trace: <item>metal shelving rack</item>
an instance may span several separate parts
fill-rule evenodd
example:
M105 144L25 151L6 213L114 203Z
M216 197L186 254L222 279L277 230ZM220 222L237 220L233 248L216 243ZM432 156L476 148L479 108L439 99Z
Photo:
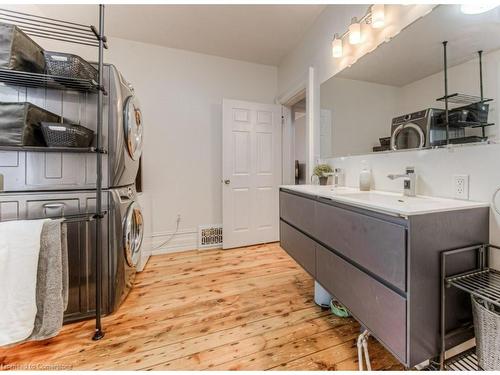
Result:
M477 104L483 104L492 101L493 99L484 98L483 75L482 58L483 50L478 51L479 63L479 71L480 97L476 96L458 93L448 94L448 77L447 48L448 42L443 40L443 52L444 74L444 87L445 95L435 100L445 102L445 116L446 138L446 145L453 143L458 143L481 142L487 140L485 129L486 127L494 125L494 123L482 122L465 122L461 124L461 127L466 128L482 128L482 137L472 136L463 138L459 138L453 141L450 140L449 135L450 124L449 120L450 104L466 105Z
M457 332L445 332L446 322L446 289L452 287L457 288L471 295L479 298L500 307L500 272L496 270L488 268L489 258L488 249L495 249L500 250L497 246L485 244L459 249L446 251L441 253L441 273L442 277L441 290L441 350L439 362L437 369L452 371L475 371L482 370L479 365L476 354L476 347L472 348L445 361L445 351L446 339ZM471 251L476 252L478 268L468 272L450 276L446 276L446 262L449 257ZM466 330L472 327L467 325L460 330Z
M57 152L89 152L96 153L97 172L96 185L96 212L85 215L67 216L62 218L67 222L76 221L94 221L96 226L95 246L96 252L96 304L95 329L92 339L99 340L104 337L101 320L102 273L101 221L107 213L102 210L102 155L106 152L102 147L103 101L103 97L106 93L104 89L102 76L103 68L103 53L107 46L107 41L104 32L104 5L99 5L99 23L98 27L44 17L10 10L0 9L0 22L15 25L28 35L35 37L94 47L98 48L98 82L91 80L55 76L51 75L16 71L5 69L0 69L0 83L25 87L38 87L61 90L70 90L82 92L97 93L97 124L95 136L96 143L95 147L86 148L48 147L24 147L6 146L0 147L4 151Z

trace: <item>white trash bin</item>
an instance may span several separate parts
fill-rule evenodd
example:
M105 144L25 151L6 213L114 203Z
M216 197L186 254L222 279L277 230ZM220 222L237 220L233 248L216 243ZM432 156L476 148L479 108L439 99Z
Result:
M323 308L330 308L330 302L332 298L332 296L316 281L315 280L314 287L314 300L317 305Z

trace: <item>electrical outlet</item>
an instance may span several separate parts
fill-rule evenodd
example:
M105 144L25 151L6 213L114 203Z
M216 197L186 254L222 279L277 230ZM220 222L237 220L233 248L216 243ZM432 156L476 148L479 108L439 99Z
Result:
M467 175L454 175L453 178L453 192L454 198L458 199L467 200L469 199L469 176Z

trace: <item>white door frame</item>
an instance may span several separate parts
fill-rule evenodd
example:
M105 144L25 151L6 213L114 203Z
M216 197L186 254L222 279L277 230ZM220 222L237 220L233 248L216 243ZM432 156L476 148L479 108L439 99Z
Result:
M294 145L294 139L293 122L291 117L287 110L289 111L292 104L295 104L305 91L306 105L306 156L306 182L309 183L313 168L319 156L314 155L319 146L319 131L317 129L318 125L314 115L315 107L320 105L314 100L319 96L315 82L314 67L310 66L303 78L289 91L277 98L276 102L284 106L283 141L283 184L294 184L294 178L290 180L290 176L294 177L294 161L295 161L293 149ZM291 146L292 150L288 150Z

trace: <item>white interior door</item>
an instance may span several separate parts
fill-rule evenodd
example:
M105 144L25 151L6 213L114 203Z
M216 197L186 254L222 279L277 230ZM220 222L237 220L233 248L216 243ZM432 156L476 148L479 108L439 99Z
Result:
M223 248L231 248L275 241L279 241L279 194L278 190L281 183L281 106L223 99Z

